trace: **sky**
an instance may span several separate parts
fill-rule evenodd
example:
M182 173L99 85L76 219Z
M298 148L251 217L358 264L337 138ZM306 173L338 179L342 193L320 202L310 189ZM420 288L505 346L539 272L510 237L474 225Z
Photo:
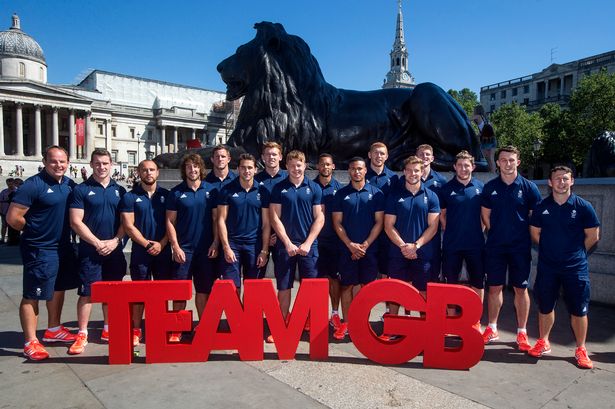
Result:
M171 1L147 0L0 0L0 31L10 28L12 14L17 13L21 20L21 28L42 46L48 66L48 82L52 84L75 84L92 68L219 91L226 91L215 66L255 36L254 23L262 21L282 23L287 32L304 38L320 65L325 79L334 86L347 89L368 90L380 88L389 69L389 55L394 39L398 0L179 0ZM404 31L409 53L409 69L418 83L433 82L446 90L468 88L479 94L480 87L541 71L552 63L564 63L615 49L615 31L613 27L615 0L403 0Z

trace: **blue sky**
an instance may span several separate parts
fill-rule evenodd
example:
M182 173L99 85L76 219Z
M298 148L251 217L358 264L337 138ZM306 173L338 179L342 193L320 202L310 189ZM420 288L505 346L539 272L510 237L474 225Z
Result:
M55 84L73 83L87 69L94 68L221 91L226 89L215 69L217 64L254 36L253 24L262 20L282 23L288 32L302 37L310 46L327 81L340 88L363 90L380 88L389 66L388 56L393 42L397 7L397 0L281 0L133 1L5 0L0 3L0 30L9 29L13 11L19 14L23 30L35 38L43 48L48 64L48 82ZM405 34L410 54L410 70L418 82L432 81L446 90L468 87L478 93L481 86L522 76L541 70L551 64L551 49L555 47L554 62L562 63L615 49L615 32L613 28L615 1L609 0L490 0L403 0Z

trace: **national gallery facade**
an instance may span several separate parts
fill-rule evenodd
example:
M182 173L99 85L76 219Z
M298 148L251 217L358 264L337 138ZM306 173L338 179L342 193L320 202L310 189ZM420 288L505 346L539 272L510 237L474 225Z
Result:
M53 144L65 147L69 153L71 162L80 166L89 162L89 156L94 148L105 148L110 151L120 171L125 172L137 165L139 161L162 153L175 152L188 146L209 145L225 142L233 127L240 105L224 101L226 93L93 69L77 85L52 85L47 83L47 65L41 46L22 30L19 17L13 14L11 28L0 33L0 135L0 164L6 173L17 165L24 166L26 176L32 174L39 165L45 147Z

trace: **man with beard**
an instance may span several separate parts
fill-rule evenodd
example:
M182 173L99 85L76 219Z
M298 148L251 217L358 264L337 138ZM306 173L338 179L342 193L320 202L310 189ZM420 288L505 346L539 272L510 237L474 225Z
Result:
M391 241L389 271L389 277L410 283L425 297L433 253L432 248L428 244L437 232L440 209L437 195L422 184L421 179L424 161L415 156L411 156L404 161L404 187L394 190L387 199L385 208L384 229ZM396 315L400 309L398 304L390 304L390 313ZM395 335L382 334L381 338L385 340L396 339Z
M503 301L503 291L508 271L508 283L514 287L514 300L517 322L517 344L520 351L528 351L531 347L528 341L526 327L530 305L530 301L527 288L531 269L531 245L529 229L529 218L541 198L537 185L518 174L518 167L521 162L519 158L519 150L513 146L505 146L496 151L496 162L501 174L485 184L481 198L481 217L487 231L484 265L487 276L488 294L488 325L483 334L484 343L487 344L499 339L497 328L497 322Z
M167 236L172 250L174 262L171 273L172 279L179 280L188 280L193 279L196 292L195 301L197 312L200 319L214 282L220 276L214 267L215 259L218 255L219 242L217 232L216 213L218 191L215 186L205 181L205 165L201 157L197 154L187 154L182 160L180 164L181 173L183 182L174 187L167 197L166 225L167 229ZM174 310L186 309L186 301L173 301ZM181 339L181 333L173 332L169 338L169 342L178 343Z
M291 292L295 276L295 271L298 267L301 278L316 278L318 274L316 266L318 257L317 238L324 224L324 216L321 202L322 194L320 187L314 182L306 177L304 173L306 168L305 155L299 151L290 151L286 157L286 165L289 174L287 178L273 187L269 209L272 228L276 231L278 239L276 243L277 260L274 266L278 292L278 298L283 316L286 320L289 313L291 298ZM268 337L268 342L273 340Z
M165 201L169 191L157 185L159 171L155 161L145 160L138 165L138 174L141 181L131 191L125 194L120 204L120 208L122 224L126 233L133 241L130 265L130 273L132 281L155 280L170 280L171 252L166 233L166 206ZM133 338L133 346L137 346L143 337L141 328L144 305L140 303L133 305L132 312Z
M482 303L484 296L484 272L483 261L484 239L481 217L481 194L484 186L482 182L471 176L475 166L474 157L464 150L457 154L454 166L455 176L440 189L439 197L441 210L440 221L443 234L442 269L446 283L457 284L464 260L466 262L470 285L480 298ZM480 321L474 325L480 331Z
M254 183L254 176L256 169L256 160L251 154L242 154L239 159L239 176L223 188L219 196L217 211L218 217L217 221L220 240L224 254L221 260L222 278L234 280L239 295L242 281L242 270L243 278L256 279L264 277L264 267L266 266L269 254L269 245L270 229L268 209L262 207L262 194L258 184Z
M320 187L322 191L322 204L324 208L324 214L325 220L324 225L318 237L318 253L319 255L317 264L318 274L319 278L327 278L329 282L329 292L332 308L330 321L330 325L336 330L341 326L341 322L338 311L340 302L340 294L339 271L337 262L339 255L338 250L340 246L339 240L333 227L331 214L334 200L337 191L341 188L341 184L333 177L333 173L335 166L332 156L326 152L320 155L317 167L319 174L314 180Z
M70 240L70 231L67 207L68 198L75 184L65 175L69 160L66 150L58 146L52 146L46 149L43 158L44 167L38 174L28 178L15 194L7 213L7 221L15 230L23 231L20 247L24 266L23 285L23 294L19 311L20 319L25 340L24 355L31 360L45 360L49 355L37 339L36 334L39 300L47 300L48 326L43 338L44 342L73 342L76 338L61 323L61 315L65 291L77 287L76 259Z
M335 197L332 213L334 229L343 244L338 247L339 252L338 261L341 279L341 298L342 310L345 322L339 325L333 335L338 340L344 339L347 334L348 323L348 313L353 297L353 288L357 285L363 286L375 280L378 273L377 252L377 246L372 244L376 242L383 226L384 194L374 185L366 183L365 176L367 171L366 162L362 158L354 157L349 163L349 169L350 183L338 191Z
M71 227L80 236L79 249L80 273L81 285L78 292L80 296L77 305L79 332L75 341L69 349L69 354L79 354L83 352L87 344L88 326L92 306L90 298L92 284L99 281L121 281L126 273L126 262L123 252L122 240L124 236L124 230L121 225L118 206L126 190L111 179L110 173L112 166L111 154L105 149L97 148L92 152L90 165L94 173L84 182L76 186L73 192L70 203L70 217ZM108 327L107 306L103 304L104 327L100 339L107 342L109 338Z
M551 170L548 183L552 190L551 194L540 203L532 214L530 231L533 241L539 245L537 275L534 287L534 292L539 308L539 338L534 346L528 352L529 356L538 357L551 352L549 337L555 318L554 309L562 287L576 341L575 357L580 368L587 369L593 368L593 364L587 353L585 345L588 323L587 315L590 298L590 285L587 255L589 251L599 240L599 222L595 211L590 203L571 192L574 181L571 168L563 166L557 166Z

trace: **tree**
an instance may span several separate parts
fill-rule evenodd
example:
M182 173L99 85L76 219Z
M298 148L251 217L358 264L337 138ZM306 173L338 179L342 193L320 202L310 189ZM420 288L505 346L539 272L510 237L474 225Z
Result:
M543 133L542 128L543 124L543 120L538 113L527 113L525 108L515 103L502 105L498 110L491 114L491 121L498 139L498 146L513 145L519 149L522 163L521 167L525 169L531 166L533 166L542 153Z
M569 120L569 112L562 110L559 104L551 103L547 103L540 108L539 114L542 119L543 144L542 149L543 155L542 160L552 165L557 164L569 164L574 163L574 152L572 148L575 144L573 139L567 131L567 124Z
M570 137L571 147L573 159L576 165L580 166L584 160L594 138L606 131L615 131L615 73L611 74L607 73L606 69L602 69L600 72L586 76L580 80L577 87L571 95L569 116L565 122L566 126L566 131Z
M461 106L464 110L469 118L471 119L475 106L479 104L478 98L476 93L472 91L468 88L464 88L459 91L451 89L448 90L448 94L452 96Z

